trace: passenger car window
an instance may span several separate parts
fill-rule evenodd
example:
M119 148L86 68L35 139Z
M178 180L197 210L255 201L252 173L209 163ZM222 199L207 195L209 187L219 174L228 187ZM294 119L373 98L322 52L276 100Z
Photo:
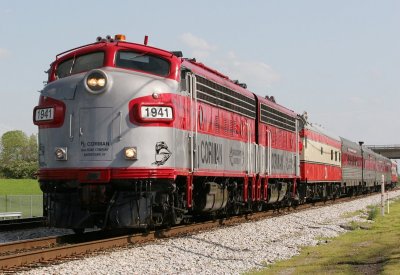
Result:
M57 65L56 73L56 77L59 78L67 77L67 76L78 73L88 71L93 69L102 67L104 62L104 52L96 52L74 57L64 61Z
M130 51L119 51L116 56L115 65L117 67L136 70L154 74L162 76L166 76L169 75L170 67L170 63L166 60L162 58L145 53L141 53Z

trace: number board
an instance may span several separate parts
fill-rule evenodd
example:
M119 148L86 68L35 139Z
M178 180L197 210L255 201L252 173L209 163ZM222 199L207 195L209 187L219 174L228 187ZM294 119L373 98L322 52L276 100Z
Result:
M35 120L38 121L44 121L53 120L54 118L54 108L44 108L42 109L36 109L35 116Z
M173 116L172 107L162 106L142 106L141 109L141 118L144 119L173 119Z

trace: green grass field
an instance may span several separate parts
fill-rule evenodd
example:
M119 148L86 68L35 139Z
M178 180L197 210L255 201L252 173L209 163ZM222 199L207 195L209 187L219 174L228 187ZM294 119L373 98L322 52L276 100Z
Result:
M0 179L0 195L41 195L42 191L40 190L39 185L37 180L29 179Z
M29 179L0 179L0 212L22 212L23 217L42 216L43 203L42 200L42 192L39 187L38 181Z
M304 248L299 255L289 260L276 263L259 272L249 273L252 274L283 274L287 275L296 274L400 274L400 201L391 204L390 213L382 217L375 208L370 208L370 211L374 211L379 214L370 215L375 221L372 225L366 226L356 226L354 231L349 232L330 241L325 245Z

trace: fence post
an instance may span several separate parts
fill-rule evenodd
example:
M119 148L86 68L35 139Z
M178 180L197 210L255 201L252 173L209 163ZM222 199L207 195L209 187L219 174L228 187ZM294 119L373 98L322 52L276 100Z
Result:
M8 197L9 196L5 195L5 212L8 212Z
M384 198L385 192L384 180L385 176L383 175L382 174L381 185L381 215L384 216L385 212L384 206L385 206Z
M389 214L390 213L389 204L390 203L389 196L389 192L388 191L386 192L387 196L387 213Z

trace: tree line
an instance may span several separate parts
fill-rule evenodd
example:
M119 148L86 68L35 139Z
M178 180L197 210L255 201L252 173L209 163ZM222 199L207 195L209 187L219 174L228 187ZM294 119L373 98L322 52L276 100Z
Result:
M16 179L27 178L35 178L38 167L38 151L37 136L33 134L31 136L27 136L22 130L15 130L9 131L3 134L0 141L0 178L12 178Z

